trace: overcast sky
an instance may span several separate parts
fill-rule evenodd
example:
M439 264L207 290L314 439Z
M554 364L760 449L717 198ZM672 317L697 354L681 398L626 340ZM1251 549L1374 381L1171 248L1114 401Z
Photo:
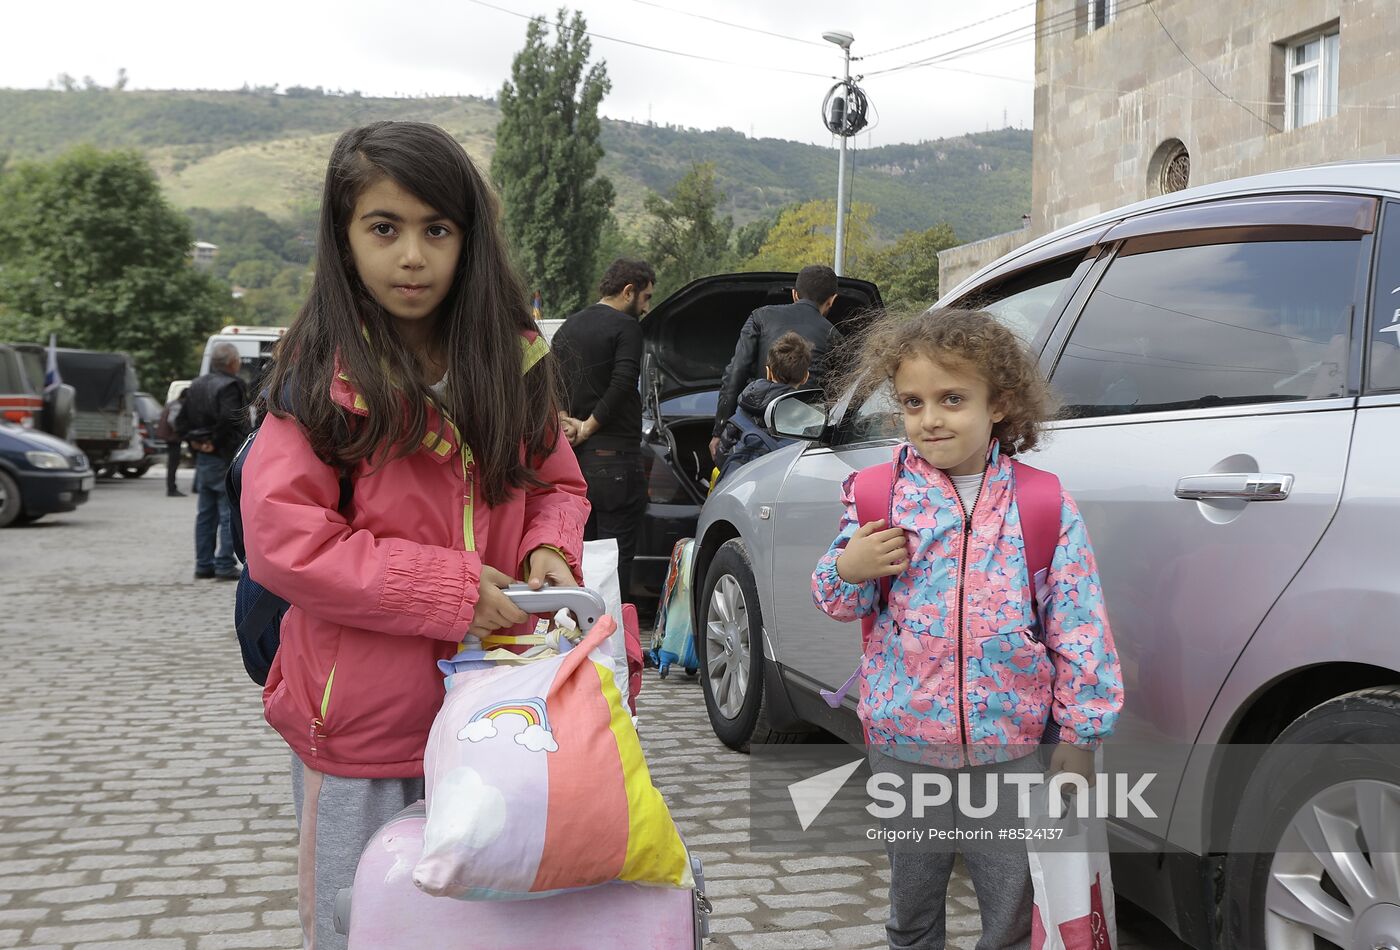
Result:
M983 0L977 4L941 0L574 0L594 37L593 60L605 59L613 87L601 109L609 117L710 129L725 125L752 134L826 144L832 140L819 121L821 100L842 68L841 49L820 39L823 31L844 30L855 36L852 69L879 114L878 126L858 139L861 146L915 141L1010 125L1031 126L1034 4L1025 0ZM523 43L527 15L552 14L557 5L533 0L241 0L237 3L201 3L190 0L67 0L62 4L0 0L7 44L0 58L0 87L43 88L62 72L110 85L123 67L133 89L235 89L247 84L357 89L368 95L495 95L509 74L511 59ZM876 72L951 53L941 64L880 74ZM1003 47L989 51L963 50L978 43Z

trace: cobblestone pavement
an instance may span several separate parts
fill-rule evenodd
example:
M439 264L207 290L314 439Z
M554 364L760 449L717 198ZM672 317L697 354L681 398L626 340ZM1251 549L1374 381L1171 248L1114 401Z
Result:
M194 498L166 499L158 468L142 480L104 482L80 511L0 532L0 821L0 947L130 950L210 950L299 946L294 893L293 823L285 747L262 721L259 690L244 675L231 628L233 584L191 580ZM712 948L882 947L888 871L881 856L760 856L747 851L747 759L723 748L709 731L699 684L679 673L663 681L649 670L641 704L642 735L656 782L665 792L687 841L703 858L714 908ZM970 950L977 939L975 901L965 880L954 881L949 945ZM1181 947L1148 921L1122 930L1122 950Z

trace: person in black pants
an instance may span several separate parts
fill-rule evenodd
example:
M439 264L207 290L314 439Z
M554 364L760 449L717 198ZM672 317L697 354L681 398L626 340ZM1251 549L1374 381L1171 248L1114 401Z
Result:
M175 425L184 406L184 402L188 390L186 389L165 405L156 427L156 438L165 441L167 458L166 477L167 497L183 497L184 493L177 488L176 473L183 449L183 443Z
M585 480L592 509L585 530L585 540L616 538L618 546L618 577L623 598L628 596L639 519L646 501L641 462L641 402L639 385L643 339L639 319L647 312L654 288L655 272L647 262L622 257L611 264L599 283L600 301L568 317L551 341L564 376L566 405L560 416L565 433L574 449Z

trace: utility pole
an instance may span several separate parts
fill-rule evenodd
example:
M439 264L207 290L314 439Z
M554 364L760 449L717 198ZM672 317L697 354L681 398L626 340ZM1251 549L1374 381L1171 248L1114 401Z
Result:
M846 111L848 106L846 95L850 87L850 48L854 40L853 34L845 31L831 31L823 33L824 39L843 48L845 61L843 94L832 99L831 113L828 118L829 128L835 130L840 139L837 192L837 208L835 234L835 255L833 268L837 277L843 274L846 221L847 136L846 131Z

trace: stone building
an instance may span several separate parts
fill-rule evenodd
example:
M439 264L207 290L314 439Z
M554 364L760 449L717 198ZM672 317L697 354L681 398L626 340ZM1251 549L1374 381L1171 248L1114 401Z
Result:
M1284 168L1400 153L1400 0L1038 0L1031 224L1022 241L1128 203L1187 187ZM944 258L940 255L940 287L947 289L993 257L969 247L948 250L949 280L943 281ZM1004 254L1007 236L983 242Z

